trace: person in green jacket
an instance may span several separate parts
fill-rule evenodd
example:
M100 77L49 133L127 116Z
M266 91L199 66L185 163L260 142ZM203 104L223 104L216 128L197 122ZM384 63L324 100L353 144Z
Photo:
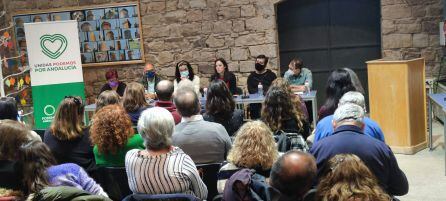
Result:
M90 129L90 134L91 142L95 145L93 150L97 167L98 166L107 167L123 167L125 164L124 160L127 152L132 149L145 149L143 140L139 134L135 134L130 118L122 106L115 104L106 106L101 109L94 115L91 128Z

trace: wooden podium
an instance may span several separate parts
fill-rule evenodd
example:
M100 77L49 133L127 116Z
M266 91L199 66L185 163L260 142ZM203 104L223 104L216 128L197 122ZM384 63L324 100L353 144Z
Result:
M423 57L418 59L402 61L392 61L376 60L367 62L368 72L369 97L370 109L370 118L376 121L382 128L385 138L386 143L390 146L395 153L409 154L413 154L423 149L427 146L426 136L427 134L425 76L425 65Z

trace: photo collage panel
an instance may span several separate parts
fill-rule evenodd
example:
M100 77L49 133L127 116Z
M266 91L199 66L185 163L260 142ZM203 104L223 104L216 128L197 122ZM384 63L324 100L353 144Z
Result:
M23 23L71 20L78 20L80 47L81 57L82 63L96 63L121 61L142 60L141 49L141 34L139 29L140 23L138 16L138 10L136 5L130 6L112 7L106 8L94 9L78 10L63 12L59 12L40 14L20 15L12 17L15 23L16 44L19 53L26 55L26 44L25 33ZM20 65L27 65L26 62Z

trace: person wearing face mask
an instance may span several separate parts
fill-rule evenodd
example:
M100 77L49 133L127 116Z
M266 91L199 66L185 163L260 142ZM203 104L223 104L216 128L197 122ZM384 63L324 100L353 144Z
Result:
M175 72L174 89L175 93L181 80L185 79L189 79L193 83L194 87L194 91L195 91L197 95L200 95L200 91L199 93L200 87L200 78L196 75L194 73L191 64L188 62L183 60L177 63Z
M156 99L156 95L155 90L157 84L162 80L163 80L158 74L157 76L155 69L153 65L149 63L147 63L144 68L144 74L142 78L140 79L140 83L144 86L145 92L145 98L148 99Z
M258 86L260 82L263 87L263 94L265 94L268 90L271 84L277 77L275 73L270 70L266 68L268 62L268 58L264 55L260 55L256 57L255 66L255 71L251 72L247 80L247 85L249 94L256 94L258 91ZM249 105L250 109L250 115L251 119L256 119L260 118L260 116L261 104L257 103L254 103Z
M116 91L121 97L123 96L126 86L126 84L125 83L118 80L118 75L117 70L113 69L111 69L106 72L105 77L107 81L107 83L103 85L101 89L99 94L103 92L103 91L112 90Z

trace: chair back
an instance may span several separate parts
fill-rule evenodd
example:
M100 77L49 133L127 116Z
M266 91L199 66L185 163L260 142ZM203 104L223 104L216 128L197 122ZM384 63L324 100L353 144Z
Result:
M197 170L198 170L203 181L207 187L208 191L208 195L206 199L211 200L218 194L217 185L218 178L217 175L221 167L221 163L211 163L207 164L196 164Z
M199 199L191 195L185 194L158 194L154 195L144 194L131 194L133 195L129 195L122 200L123 201L199 201Z
M130 190L127 176L126 172L125 167L99 167L91 176L102 186L104 190L109 196L113 200L121 200L128 195L132 194L132 191Z
M316 195L317 189L310 189L304 196L303 201L315 201L316 197Z

